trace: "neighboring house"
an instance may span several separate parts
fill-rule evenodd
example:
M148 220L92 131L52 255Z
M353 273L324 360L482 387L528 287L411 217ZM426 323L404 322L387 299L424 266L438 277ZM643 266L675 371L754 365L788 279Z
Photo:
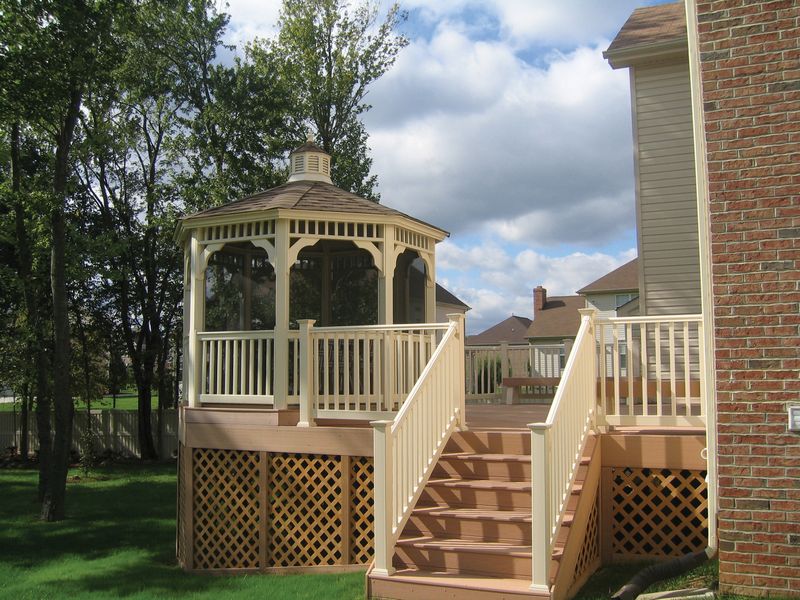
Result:
M437 283L436 286L436 322L446 322L449 314L460 314L465 315L471 308L451 292Z
M526 335L531 346L531 375L539 377L558 377L565 364L580 324L579 309L585 308L585 299L580 296L547 296L547 290L540 285L533 290L533 309L534 317L527 331Z
M639 297L639 274L638 259L635 258L577 291L586 301L586 308L596 308L599 317L616 317L624 306L628 315L630 310L627 306Z
M474 345L495 346L504 343L511 345L528 345L527 332L532 321L529 318L513 315L508 318L477 334L466 337L466 344L471 346Z
M800 5L796 2L690 1L635 10L605 54L613 67L630 69L636 156L636 185L641 286L640 309L643 315L702 314L705 367L701 374L707 435L709 512L709 545L719 552L720 592L774 597L800 597L800 506L796 489L800 464L800 424L791 422L791 410L800 411L797 380L800 373L800 349L797 318L800 224L798 201L800 174L800 80L797 69L800 43Z

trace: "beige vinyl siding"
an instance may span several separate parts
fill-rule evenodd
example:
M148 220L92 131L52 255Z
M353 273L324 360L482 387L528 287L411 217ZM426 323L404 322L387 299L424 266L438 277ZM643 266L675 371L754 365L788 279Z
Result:
M638 215L641 307L645 315L701 313L700 283L692 119L688 61L637 66L631 69L636 151L637 201Z

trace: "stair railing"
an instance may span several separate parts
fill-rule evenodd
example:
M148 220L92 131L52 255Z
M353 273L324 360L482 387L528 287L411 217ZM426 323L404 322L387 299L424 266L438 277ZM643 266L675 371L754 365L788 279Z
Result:
M465 395L463 314L448 315L450 323L446 332L399 411L393 420L375 421L371 423L374 428L374 483L375 573L389 575L393 572L392 559L396 542L403 528L452 432L464 423Z
M581 459L586 440L595 423L597 402L596 344L594 326L596 309L581 309L581 324L546 421L531 424L532 504L532 590L546 593L550 591L549 571L556 535L566 510L567 503Z

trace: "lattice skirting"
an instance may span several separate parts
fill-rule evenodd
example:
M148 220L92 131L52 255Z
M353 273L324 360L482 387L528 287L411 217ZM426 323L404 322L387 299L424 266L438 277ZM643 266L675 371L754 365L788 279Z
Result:
M589 515L589 519L584 540L575 568L575 580L579 580L590 571L594 571L598 566L601 556L601 551L600 536L598 496L593 505Z
M185 568L208 570L258 570L277 567L364 565L372 559L373 535L372 491L373 485L372 458L305 454L294 454L233 450L191 449L181 448L178 501L178 559Z
M609 468L606 504L610 510L610 536L611 553L615 558L636 556L663 557L679 556L704 549L708 542L708 513L706 471L695 470L632 468Z

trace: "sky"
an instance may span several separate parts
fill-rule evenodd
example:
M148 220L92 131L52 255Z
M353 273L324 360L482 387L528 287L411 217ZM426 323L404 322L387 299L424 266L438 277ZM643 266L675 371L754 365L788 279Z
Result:
M401 30L410 40L390 71L372 85L365 100L373 106L364 118L382 203L449 231L450 237L437 246L437 280L472 308L467 315L467 333L478 333L514 314L532 318L532 289L543 284L549 296L570 294L636 256L633 159L628 71L613 71L601 55L635 7L660 2L652 0L403 0L400 5L409 15ZM273 36L281 4L278 0L227 0L230 19L227 41L241 48L253 38Z

